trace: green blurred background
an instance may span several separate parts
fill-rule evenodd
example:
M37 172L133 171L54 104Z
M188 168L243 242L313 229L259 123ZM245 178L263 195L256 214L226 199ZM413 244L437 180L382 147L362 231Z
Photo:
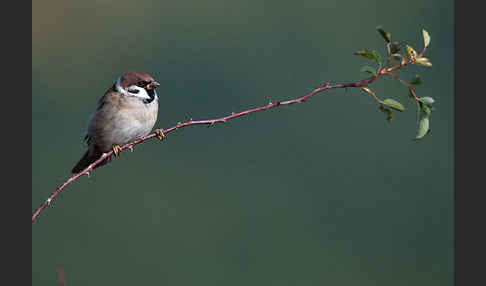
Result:
M407 80L420 73L425 83L417 88L418 95L436 98L430 133L423 141L412 141L416 131L416 108L405 88L395 81L386 78L371 85L379 96L396 98L408 109L388 124L374 101L357 90L331 90L300 105L285 106L212 127L187 127L169 135L164 143L153 140L136 147L134 153L125 152L111 164L77 181L63 192L32 226L32 285L57 285L57 268L62 266L68 285L453 285L453 1L260 1L185 0L171 1L33 1L32 68L32 139L32 209L37 208L58 185L69 177L69 171L85 151L83 140L86 121L97 101L120 74L132 68L147 71L162 84L158 91L161 101L157 126L164 129L189 118L209 119L275 101L299 97L324 82L350 82L367 76L359 68L372 62L352 54L361 48L374 48L384 54L383 41L374 28L382 24L394 39L422 49L422 27L429 31L432 40L426 55L435 65L431 68L413 66L398 74Z

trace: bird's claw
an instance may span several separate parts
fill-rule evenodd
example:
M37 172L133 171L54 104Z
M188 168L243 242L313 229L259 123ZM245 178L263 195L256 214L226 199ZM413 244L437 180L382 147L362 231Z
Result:
M164 133L161 129L157 129L155 132L158 139L161 141L165 138L165 134Z
M118 157L121 151L122 151L120 146L118 145L113 145L112 149L113 151L114 156L117 157Z

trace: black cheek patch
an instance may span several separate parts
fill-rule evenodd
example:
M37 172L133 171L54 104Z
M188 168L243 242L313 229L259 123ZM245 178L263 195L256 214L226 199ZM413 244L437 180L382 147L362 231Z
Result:
M151 90L146 90L148 95L149 95L150 98L149 99L145 99L144 102L144 103L148 103L152 102L155 98L155 90L153 89L149 89Z

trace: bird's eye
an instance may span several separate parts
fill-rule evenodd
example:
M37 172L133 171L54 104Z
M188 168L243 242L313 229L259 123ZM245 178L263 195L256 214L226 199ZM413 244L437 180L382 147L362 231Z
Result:
M137 83L137 86L142 87L143 87L147 84L143 81L141 81Z

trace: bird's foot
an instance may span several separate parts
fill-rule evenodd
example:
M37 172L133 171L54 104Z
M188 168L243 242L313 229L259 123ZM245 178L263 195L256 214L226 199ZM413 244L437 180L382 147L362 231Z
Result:
M161 141L165 138L165 135L163 131L161 130L163 129L157 129L155 132L158 139Z
M112 149L113 151L114 156L117 157L118 157L121 151L122 151L120 146L118 145L113 145Z

